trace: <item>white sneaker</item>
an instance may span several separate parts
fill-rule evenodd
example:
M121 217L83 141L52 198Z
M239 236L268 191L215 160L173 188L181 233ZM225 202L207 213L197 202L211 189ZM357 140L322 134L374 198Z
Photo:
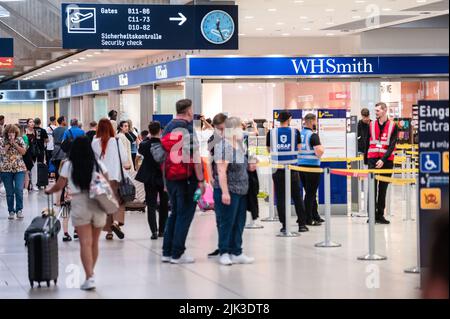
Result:
M40 190L37 186L33 186L32 190L35 191L39 191Z
M28 192L29 193L27 189L24 189L23 192L23 196L28 196Z
M171 257L163 256L162 255L161 260L163 263L169 263L171 261Z
M15 218L15 213L14 212L10 212L8 218L10 220L14 220Z
M231 262L230 255L228 253L224 253L226 254L221 255L219 261L219 262L221 265L230 266L232 265L232 260Z
M170 261L171 264L188 264L195 263L195 259L184 254L179 258L177 259L173 259L173 257Z
M18 219L23 219L24 217L23 213L21 212L23 211L18 211L16 214Z
M96 288L95 283L95 279L92 277L88 279L81 285L80 289L83 290L89 291L90 290L94 290Z
M238 256L232 255L231 256L231 260L233 264L251 264L253 263L255 259L253 257L249 257L243 254L242 254Z

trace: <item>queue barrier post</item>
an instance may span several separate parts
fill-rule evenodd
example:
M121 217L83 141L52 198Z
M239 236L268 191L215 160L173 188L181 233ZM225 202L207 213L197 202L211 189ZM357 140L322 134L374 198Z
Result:
M368 179L369 187L369 207L368 211L369 215L369 224L368 222L369 230L369 254L361 256L356 259L360 260L369 261L374 261L385 260L388 258L386 257L375 253L375 177L374 173L369 173Z
M404 220L405 221L414 221L414 219L412 218L411 209L412 211L411 198L411 190L412 192L411 184L409 183L405 185L406 187L406 216ZM409 155L406 160L406 165L407 169L411 169L411 159ZM409 180L411 176L410 174L412 173L407 173L407 177Z
M417 175L415 184L416 188L416 195L417 199L416 204L416 234L417 240L416 238L417 256L417 261L416 266L411 267L404 270L405 273L412 274L420 274L421 270L421 265L420 258L421 260L420 249L420 226L419 219L420 217L419 212L420 200L419 183L419 179Z
M330 169L328 167L324 169L324 193L325 199L324 197L325 203L325 241L315 244L315 247L328 248L341 247L341 244L331 241L331 189L330 191L331 186Z
M269 177L269 217L260 220L263 222L278 222L279 220L275 213L274 194L274 187L273 182L272 175L270 172ZM272 170L272 168L269 169Z
M289 165L284 165L285 179L285 219L284 232L280 232L277 236L278 237L296 237L300 236L300 234L295 232L290 232L289 227L290 223L289 222L291 218L291 171L289 167ZM279 198L278 200L283 200Z

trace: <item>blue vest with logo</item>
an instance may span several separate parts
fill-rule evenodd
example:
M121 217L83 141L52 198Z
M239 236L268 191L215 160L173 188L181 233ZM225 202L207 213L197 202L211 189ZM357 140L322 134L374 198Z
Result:
M270 150L272 163L277 164L284 164L288 165L297 163L298 149L296 141L296 130L292 128L288 127L279 127L271 130L270 135L271 140L270 145L271 145Z
M308 166L320 166L320 158L315 155L315 152L313 147L311 147L310 141L313 133L312 130L308 129L303 129L301 132L301 140L302 142L300 151L298 155L298 165L301 166L305 165Z

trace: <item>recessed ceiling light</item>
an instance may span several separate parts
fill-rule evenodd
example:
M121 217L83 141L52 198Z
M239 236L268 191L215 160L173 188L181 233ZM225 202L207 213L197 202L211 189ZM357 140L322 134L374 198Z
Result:
M61 68L61 66L57 66L54 68L59 69Z
M330 21L330 22L325 23L328 25L333 25L336 23Z
M247 34L241 33L240 32L239 36L245 36Z
M361 16L357 15L358 16L352 16L352 19L361 19Z
M87 58L83 57L78 58L81 60L85 60Z
M52 71L53 71L57 70L54 68L49 69Z
M309 31L312 29L308 27L306 27L302 29L305 31Z
M254 19L254 16L246 16L243 18L248 19Z
M89 57L87 58L92 57L94 56L90 54L87 54L86 57Z
M269 8L268 11L271 12L275 12L278 10L275 8Z
M80 61L76 59L75 59L71 61L74 63L78 63Z
M309 19L308 18L307 16L300 16L300 19L305 20Z
M336 10L333 8L328 8L324 11L329 12L333 12Z
M282 36L286 37L290 36L290 33L283 33Z
M265 29L263 28L256 28L256 31L263 31Z
M392 11L392 9L390 8L382 8L382 11L388 12L386 11Z
M103 52L97 51L93 53L97 55L98 55L102 53Z
M361 4L367 2L364 0L356 0L355 3L357 4Z
M294 3L304 3L304 0L294 0Z
M417 3L423 3L427 2L427 0L416 0Z
M336 34L332 33L327 33L326 36L333 36Z
M285 23L283 22L277 22L276 25L285 25Z

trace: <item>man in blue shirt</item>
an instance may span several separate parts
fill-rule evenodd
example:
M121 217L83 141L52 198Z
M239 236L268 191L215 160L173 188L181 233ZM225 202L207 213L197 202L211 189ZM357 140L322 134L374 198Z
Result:
M85 134L85 132L81 129L79 127L78 119L74 118L75 119L71 119L70 124L70 128L64 132L63 139L62 138L63 141L67 139L67 138L71 138L73 140L77 138L77 137L84 136Z

